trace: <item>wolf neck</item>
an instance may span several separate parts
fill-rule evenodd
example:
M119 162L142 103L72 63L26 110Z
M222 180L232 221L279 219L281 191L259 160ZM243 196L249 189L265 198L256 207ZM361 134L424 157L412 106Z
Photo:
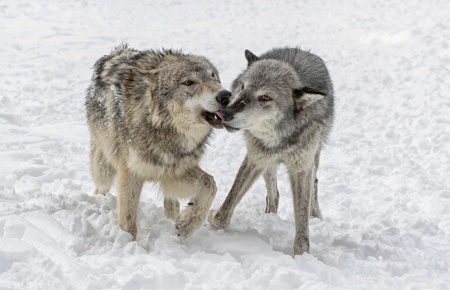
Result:
M262 143L265 147L270 147L268 148L277 147L279 144L281 139L278 132L272 127L268 126L264 126L266 127L259 127L258 129L246 130L246 133L252 137L258 139L258 141Z
M184 142L186 142L185 146L188 148L195 148L200 144L205 144L208 138L211 134L212 130L210 127L204 125L200 125L198 126L192 126L184 131L178 129L178 133L182 135L186 141Z
M246 130L247 137L252 137L258 140L258 143L261 143L264 147L271 148L279 147L282 141L287 137L292 134L293 134L294 130L291 130L290 127L286 126L284 128L278 124L276 125L269 122L264 122L250 128Z
M204 149L204 146L212 131L210 127L206 125L199 125L193 124L189 127L179 126L175 126L172 124L168 125L164 125L158 129L157 134L160 134L166 131L170 131L172 133L169 135L164 135L165 143L166 144L176 143L179 147L183 148L182 152L190 152L198 150L199 148Z
M204 144L208 138L212 130L210 126L200 123L195 119L194 119L181 110L175 112L178 114L171 114L166 111L159 111L155 110L149 114L146 127L151 128L152 134L156 134L155 138L151 138L152 142L159 139L163 139L164 141L162 145L175 143L176 146L181 146L188 151L196 149L199 144ZM167 134L164 132L171 132Z
M299 130L298 126L299 124L295 118L296 117L290 118L290 116L285 116L276 123L267 122L259 124L250 128L245 131L246 133L247 140L257 144L271 150L279 150L286 149L290 143L291 139L296 139Z

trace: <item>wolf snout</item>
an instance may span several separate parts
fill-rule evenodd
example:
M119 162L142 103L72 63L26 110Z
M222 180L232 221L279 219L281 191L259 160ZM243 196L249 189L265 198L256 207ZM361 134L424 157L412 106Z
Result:
M231 92L230 92L226 90L222 90L217 94L216 98L217 102L225 106L230 102Z
M223 108L225 109L221 109L220 112L222 116L222 118L225 122L227 121L231 121L233 118L233 112L228 108Z

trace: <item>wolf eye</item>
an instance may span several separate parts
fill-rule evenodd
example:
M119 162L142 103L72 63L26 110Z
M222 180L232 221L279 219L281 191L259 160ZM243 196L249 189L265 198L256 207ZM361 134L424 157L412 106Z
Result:
M194 82L190 80L187 80L183 82L183 85L187 86L191 86Z
M259 97L258 100L261 101L266 102L271 100L273 99L269 96L267 95L263 95Z
M241 90L244 90L244 84L242 82L241 86Z
M216 76L214 72L211 73L212 78L215 78Z

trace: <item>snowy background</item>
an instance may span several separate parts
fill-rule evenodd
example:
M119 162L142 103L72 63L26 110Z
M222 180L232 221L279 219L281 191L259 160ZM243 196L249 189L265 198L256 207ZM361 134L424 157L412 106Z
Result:
M450 26L448 1L336 1L332 0L240 1L148 1L67 0L47 1L1 0L0 9L0 289L366 289L450 289ZM260 54L276 46L299 46L321 56L327 63L335 86L336 98L336 121L331 141L322 153L319 175L319 198L324 220L313 219L310 226L311 253L292 258L294 227L290 188L283 166L279 171L280 206L278 215L264 214L265 188L261 179L239 204L229 227L220 231L213 231L206 224L189 239L181 243L174 238L173 222L165 218L160 194L154 186L147 184L141 197L138 242L117 227L115 189L105 197L92 195L94 186L89 173L89 138L83 105L94 62L122 41L137 49L182 48L187 52L205 55L218 67L225 88L245 67L244 48ZM204 169L215 176L219 191L212 207L217 208L225 198L246 152L242 135L217 130L202 163Z

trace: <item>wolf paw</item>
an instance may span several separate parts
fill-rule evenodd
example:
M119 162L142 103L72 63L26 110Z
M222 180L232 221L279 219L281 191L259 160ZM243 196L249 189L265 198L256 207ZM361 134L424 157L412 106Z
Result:
M178 217L175 224L175 232L178 238L182 240L188 237L193 234L196 230L200 228L206 219L205 213L198 210L195 206L191 206L182 212Z
M309 253L310 248L309 239L309 238L302 236L298 237L296 237L294 241L294 246L293 248L294 252L294 256L297 255L301 255L304 253Z
M311 207L310 214L310 216L317 218L321 220L323 220L322 215L320 209L315 207Z
M208 216L208 221L210 224L212 226L217 229L222 229L226 227L230 224L230 218L229 218L222 212L220 212L216 210L210 210Z

